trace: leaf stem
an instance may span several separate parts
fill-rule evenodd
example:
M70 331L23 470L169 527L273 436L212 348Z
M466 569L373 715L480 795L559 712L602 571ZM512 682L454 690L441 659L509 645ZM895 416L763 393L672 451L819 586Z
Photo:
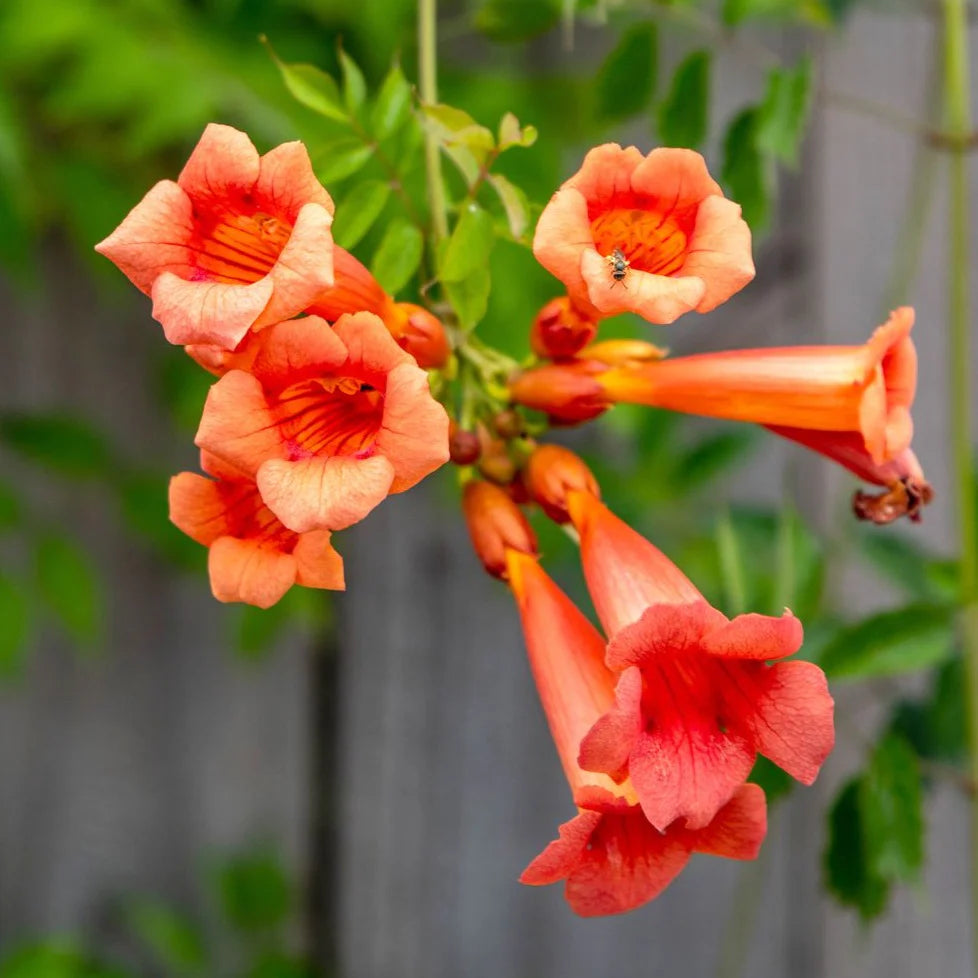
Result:
M972 400L970 386L971 351L969 289L969 210L966 138L971 130L969 95L970 81L967 10L965 0L943 0L944 50L944 127L961 141L949 151L949 255L948 302L950 370L949 402L954 471L957 485L960 552L960 584L962 641L966 668L965 694L971 781L978 781L978 530L975 511L976 490L971 437ZM973 800L971 822L972 933L976 942L972 952L974 972L978 976L978 800Z
M419 88L422 103L433 105L437 103L437 0L418 0ZM430 128L426 126L424 136L426 174L428 195L431 212L432 233L435 244L448 236L448 228L445 195L441 167L440 148L437 138Z

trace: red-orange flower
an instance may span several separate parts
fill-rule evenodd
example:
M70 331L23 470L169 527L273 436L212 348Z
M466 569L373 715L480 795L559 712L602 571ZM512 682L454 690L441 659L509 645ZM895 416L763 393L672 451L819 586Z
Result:
M561 296L547 302L534 318L530 334L530 346L539 357L551 359L563 359L574 356L593 339L597 332L598 322L590 316L583 313L574 305L569 296Z
M909 446L914 430L910 411L916 388L917 356L910 334L914 318L912 309L905 307L895 310L863 346L792 347L707 353L610 370L597 380L610 399L771 426L818 431L858 433L869 456L877 464L893 458Z
M581 539L581 555L587 584L600 620L610 638L605 662L620 674L615 704L584 738L579 761L584 768L620 776L627 771L648 820L662 830L681 817L691 829L706 826L745 781L759 752L805 784L812 782L834 743L833 706L822 670L807 661L775 662L798 651L802 640L802 625L787 611L779 618L747 613L730 620L710 606L684 574L664 555L588 493L569 494L569 513Z
M466 485L463 494L462 506L473 549L486 571L496 577L503 578L507 576L507 552L512 551L535 555L537 551L536 537L518 505L504 489L489 482L471 479Z
M260 157L247 135L228 126L212 124L208 126L176 182L165 180L156 184L115 231L95 248L115 263L140 290L153 297L153 316L162 324L166 338L173 344L210 344L232 350L247 333L300 313L333 281L331 224L334 204L313 173L305 146L291 141Z
M656 897L682 870L694 850L739 859L755 858L766 831L766 810L763 792L755 785L744 785L709 825L695 830L678 822L660 832L648 823L637 803L634 789L626 778L619 785L605 775L584 771L577 761L578 744L597 719L612 708L614 678L604 663L605 640L544 571L532 555L506 550L509 579L521 615L531 667L553 738L579 812L559 829L559 837L531 862L520 878L525 884L544 885L566 879L565 894L573 910L584 917L626 912Z
M572 300L581 310L598 318L628 311L637 313L652 323L667 324L689 310L710 311L745 286L754 277L750 233L737 204L724 198L720 186L711 178L701 155L689 149L657 148L644 157L637 148L605 144L589 151L579 171L562 185L545 208L537 225L533 247L537 259L564 283Z
M599 498L600 492L596 479L581 459L573 452L561 446L545 443L535 448L522 471L522 481L530 498L540 506L549 518L559 523L566 523L570 518L567 510L569 493L573 491L585 491Z
M180 473L171 479L169 490L170 520L197 542L209 548L208 565L211 587L215 597L222 602L239 601L267 608L279 601L293 584L340 591L345 587L342 557L332 547L329 530L317 530L300 534L287 529L264 504L254 483L240 480L217 461L202 453L201 466L212 475L225 477L211 479L189 472Z
M613 400L601 383L601 376L608 371L607 365L599 361L576 358L564 363L548 364L520 372L510 379L508 386L510 397L518 404L546 413L554 423L574 424L595 418L612 406Z
M315 316L275 324L254 338L258 346L249 372L233 368L214 385L208 395L196 441L198 445L256 481L263 500L284 525L299 534L315 529L340 529L359 521L388 495L408 489L448 460L448 419L444 408L430 396L427 376L407 353L399 348L376 315L361 313L341 317L333 328Z

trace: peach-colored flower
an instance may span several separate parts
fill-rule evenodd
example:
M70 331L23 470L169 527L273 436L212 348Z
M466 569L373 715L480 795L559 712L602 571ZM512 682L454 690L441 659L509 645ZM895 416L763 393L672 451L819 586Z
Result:
M462 508L473 549L486 571L493 576L503 579L507 576L507 551L514 551L534 555L537 551L537 541L532 529L517 504L503 488L486 481L472 480L467 483L463 492Z
M572 451L559 445L543 444L534 449L521 473L522 482L530 498L540 506L549 518L559 523L567 523L570 518L568 511L568 493L575 491L584 491L600 499L600 491L596 479L582 460Z
M202 453L201 468L219 478L212 479L189 472L180 473L171 479L169 490L170 520L197 542L209 548L208 567L213 594L221 602L239 601L266 608L276 603L293 584L339 591L345 588L342 557L333 548L328 530L317 530L299 534L287 529L264 504L253 481L243 481L216 460Z
M917 356L910 334L914 318L912 308L897 308L862 346L812 346L729 351L692 355L610 370L597 379L610 400L650 405L690 413L775 426L781 433L788 428L827 432L855 432L870 457L877 464L890 460L909 446L914 431L910 412L916 388Z
M448 419L444 408L430 396L427 374L396 344L380 320L370 312L342 316L332 328L315 316L279 323L261 332L254 341L258 346L249 370L231 369L210 389L196 439L199 446L256 481L263 500L284 525L299 534L315 529L340 529L360 520L390 493L405 491L448 460Z
M689 149L657 148L644 157L638 149L611 143L596 147L587 154L580 170L563 184L544 209L537 226L532 248L539 262L562 281L575 305L595 318L631 311L654 323L667 324L690 310L709 312L745 286L754 276L750 233L737 204L724 198L721 187L711 178L701 155Z
M604 663L605 640L529 554L506 548L508 579L520 612L531 669L554 742L579 813L559 828L559 837L525 868L520 881L535 886L566 880L565 895L573 910L584 917L626 912L658 896L681 871L694 851L740 859L755 859L766 832L766 808L763 792L757 785L742 785L709 824L690 829L679 820L660 831L649 824L637 802L636 790L626 777L617 783L606 775L584 770L576 759L581 740L601 717L614 708L614 677Z
M140 290L153 297L153 316L162 324L166 338L173 344L210 344L232 350L247 333L300 313L333 281L331 222L334 202L315 178L305 146L298 142L285 143L261 157L245 133L224 125L208 125L176 182L165 180L156 184L115 231L95 248L118 266Z

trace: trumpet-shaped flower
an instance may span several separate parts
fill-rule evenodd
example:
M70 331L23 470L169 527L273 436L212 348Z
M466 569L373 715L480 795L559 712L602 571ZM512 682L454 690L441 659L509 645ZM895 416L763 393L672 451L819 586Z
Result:
M810 662L776 662L797 651L803 638L801 624L788 612L779 618L747 613L730 620L709 605L688 578L659 551L587 492L570 492L568 502L571 519L580 536L584 574L599 617L610 638L605 663L619 674L615 704L582 740L580 765L618 777L627 772L649 821L661 830L682 817L689 828L706 827L746 779L759 752L804 783L811 783L834 743L833 706L822 671Z
M561 296L551 300L543 306L534 319L530 334L530 345L538 357L557 360L574 356L593 339L597 332L598 322L590 316L581 312L567 296Z
M520 611L532 672L560 759L579 810L577 815L559 828L559 837L525 868L520 881L536 886L566 880L565 895L573 910L584 917L626 912L656 897L680 873L694 850L741 860L755 858L766 831L766 808L762 790L754 785L743 785L709 825L695 829L678 822L660 831L651 826L636 803L635 790L627 779L618 784L606 775L583 770L576 758L581 739L598 719L612 709L614 677L604 663L605 640L541 568L533 555L506 549L509 581Z
M162 325L166 338L173 344L210 344L232 350L247 333L298 314L333 283L332 200L314 176L305 146L298 142L285 143L261 157L245 133L223 125L208 125L176 182L165 180L156 184L113 233L95 248L118 266L139 289L153 298L153 315Z
M706 353L608 370L597 379L610 400L645 404L689 413L752 422L781 429L804 429L821 432L852 432L858 434L871 460L878 464L893 458L909 446L913 429L910 410L916 389L917 357L910 335L914 317L912 308L897 308L862 346L791 347Z
M562 281L576 306L595 319L631 310L654 323L667 324L689 310L710 311L745 286L754 277L750 231L737 204L724 198L720 186L711 178L701 155L689 149L657 148L645 156L635 148L606 143L589 151L579 171L564 183L544 209L536 229L532 250L541 264Z
M518 505L504 489L487 481L473 480L466 484L463 494L462 506L473 549L486 571L493 576L505 579L508 573L507 564L507 552L512 551L534 555L537 551L536 537Z
M332 328L315 316L275 324L257 336L250 370L231 369L213 386L207 398L196 441L199 446L255 481L265 503L285 526L300 534L316 529L341 529L363 518L389 494L408 489L448 460L448 419L443 407L431 397L426 373L393 340L381 321L370 312L343 316Z
M212 591L219 602L239 601L267 608L279 601L293 584L333 590L344 590L343 560L332 546L330 531L316 530L300 534L287 529L264 504L254 483L240 480L236 474L202 452L202 467L213 475L230 477L212 479L189 472L180 473L171 479L169 490L170 520L197 542L209 548L208 567Z

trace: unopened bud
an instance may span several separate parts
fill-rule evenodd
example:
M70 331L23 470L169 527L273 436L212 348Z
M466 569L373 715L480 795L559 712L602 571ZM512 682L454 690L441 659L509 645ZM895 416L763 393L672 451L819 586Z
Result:
M667 349L642 340L612 339L589 345L580 353L580 358L600 362L610 366L628 366L657 361L666 357L668 353Z
M510 549L533 555L537 553L537 542L530 526L519 507L502 488L483 481L471 481L466 485L463 493L462 508L474 550L487 572L502 579L506 578L506 550Z
M573 361L572 363L547 365L525 371L513 378L509 384L510 395L514 401L527 407L545 412L552 418L565 423L577 423L596 417L612 405L597 377L606 367L601 363L585 361Z
M575 453L558 445L546 444L535 449L522 473L522 480L531 498L539 504L549 518L559 523L568 522L570 518L567 508L567 494L572 491L586 492L600 499L600 490L596 480L588 467Z
M414 357L420 367L427 369L441 369L448 363L451 351L443 323L428 310L415 304L403 302L398 302L393 305L393 312L389 317L388 328L400 346Z
M453 420L450 424L449 443L450 460L459 465L472 465L481 457L481 444L478 435L473 432L459 428Z
M549 301L535 317L530 334L531 349L540 357L550 359L565 359L574 356L595 337L598 327L597 322L579 312L567 295Z
M510 440L520 437L523 432L524 424L523 419L517 411L509 409L499 412L493 419L493 427L497 434L503 439Z

